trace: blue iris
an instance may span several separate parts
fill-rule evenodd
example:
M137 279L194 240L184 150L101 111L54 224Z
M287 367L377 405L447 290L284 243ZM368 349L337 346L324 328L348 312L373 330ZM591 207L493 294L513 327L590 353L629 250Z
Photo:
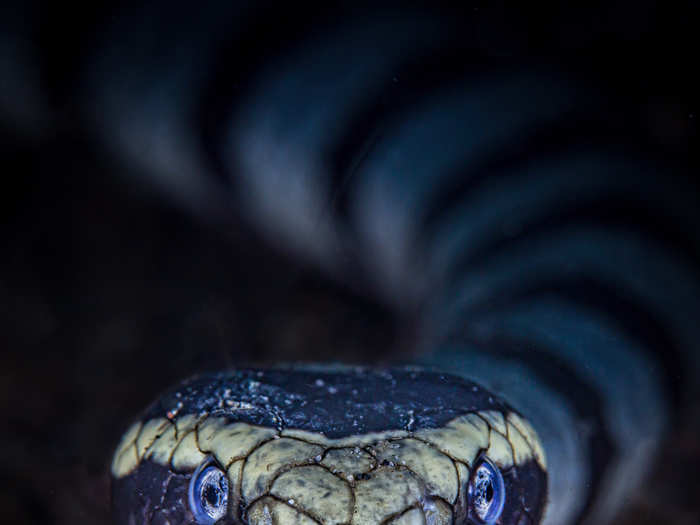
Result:
M503 510L505 502L505 488L504 481L499 469L487 458L483 457L475 466L469 487L469 498L471 509L478 519L485 524L489 525L495 522L500 516Z
M214 464L205 462L194 473L189 485L189 502L191 510L196 522L201 525L212 525L225 516L227 511L229 487L226 474Z

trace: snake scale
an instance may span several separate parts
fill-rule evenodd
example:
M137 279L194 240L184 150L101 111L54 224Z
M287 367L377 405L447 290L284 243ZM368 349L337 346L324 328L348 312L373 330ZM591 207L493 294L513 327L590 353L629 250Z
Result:
M630 107L581 72L537 62L483 59L484 35L448 9L276 9L274 24L263 6L218 3L205 9L155 3L143 8L118 10L74 64L85 123L102 146L129 168L126 174L163 192L198 219L217 224L241 220L269 242L283 246L297 258L413 320L406 330L416 355L413 366L379 370L338 366L244 369L195 378L175 387L139 416L121 440L112 463L115 517L119 523L293 523L314 524L463 523L511 525L609 523L646 478L671 428L697 393L700 296L700 210L695 183L667 158L657 155L627 118Z

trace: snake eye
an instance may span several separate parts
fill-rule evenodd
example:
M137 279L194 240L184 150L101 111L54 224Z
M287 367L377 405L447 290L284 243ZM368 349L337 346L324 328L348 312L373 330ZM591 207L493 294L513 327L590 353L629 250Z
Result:
M191 510L197 523L201 525L211 525L224 517L227 511L229 487L227 475L214 464L204 462L195 472L190 482L189 491L189 502Z
M469 502L472 512L483 524L490 525L494 523L500 516L503 510L505 502L505 487L503 478L498 468L494 465L485 457L476 463L470 482L468 492L469 498Z

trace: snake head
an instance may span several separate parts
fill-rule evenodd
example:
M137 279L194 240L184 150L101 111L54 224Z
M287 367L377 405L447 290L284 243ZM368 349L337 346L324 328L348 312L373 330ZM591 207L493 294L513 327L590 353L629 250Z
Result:
M537 525L544 515L547 479L545 458L539 439L530 424L500 399L476 384L454 376L412 368L306 367L261 370L247 369L196 377L163 394L124 435L115 453L112 468L114 517L119 524L199 524L230 523L251 525L298 524L406 525L410 524Z

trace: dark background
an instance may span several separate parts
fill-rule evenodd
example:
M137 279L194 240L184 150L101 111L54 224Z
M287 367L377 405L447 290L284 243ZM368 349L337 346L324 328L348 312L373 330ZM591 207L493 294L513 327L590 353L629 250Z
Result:
M245 224L233 221L222 227L203 224L148 187L123 176L126 167L105 152L81 118L82 101L73 94L74 79L83 66L87 50L123 6L101 4L79 9L33 3L1 8L4 35L19 35L35 57L31 77L38 104L19 112L6 91L0 98L1 199L0 322L2 353L0 408L3 420L0 447L0 523L102 523L108 521L108 468L112 449L129 420L166 386L196 371L254 361L339 359L360 362L382 362L403 354L401 322L390 310L292 260L282 247L263 242ZM636 109L629 118L675 163L697 172L699 93L697 48L700 18L696 10L680 4L669 5L643 1L543 9L487 2L452 11L477 33L482 57L506 58L515 64L534 59L585 70ZM696 423L687 420L675 432L675 442L660 462L648 488L652 497L640 496L620 523L696 524L700 513L700 452ZM342 14L341 8L286 7L283 16L270 5L257 38L262 48L290 25L302 32L309 19Z

